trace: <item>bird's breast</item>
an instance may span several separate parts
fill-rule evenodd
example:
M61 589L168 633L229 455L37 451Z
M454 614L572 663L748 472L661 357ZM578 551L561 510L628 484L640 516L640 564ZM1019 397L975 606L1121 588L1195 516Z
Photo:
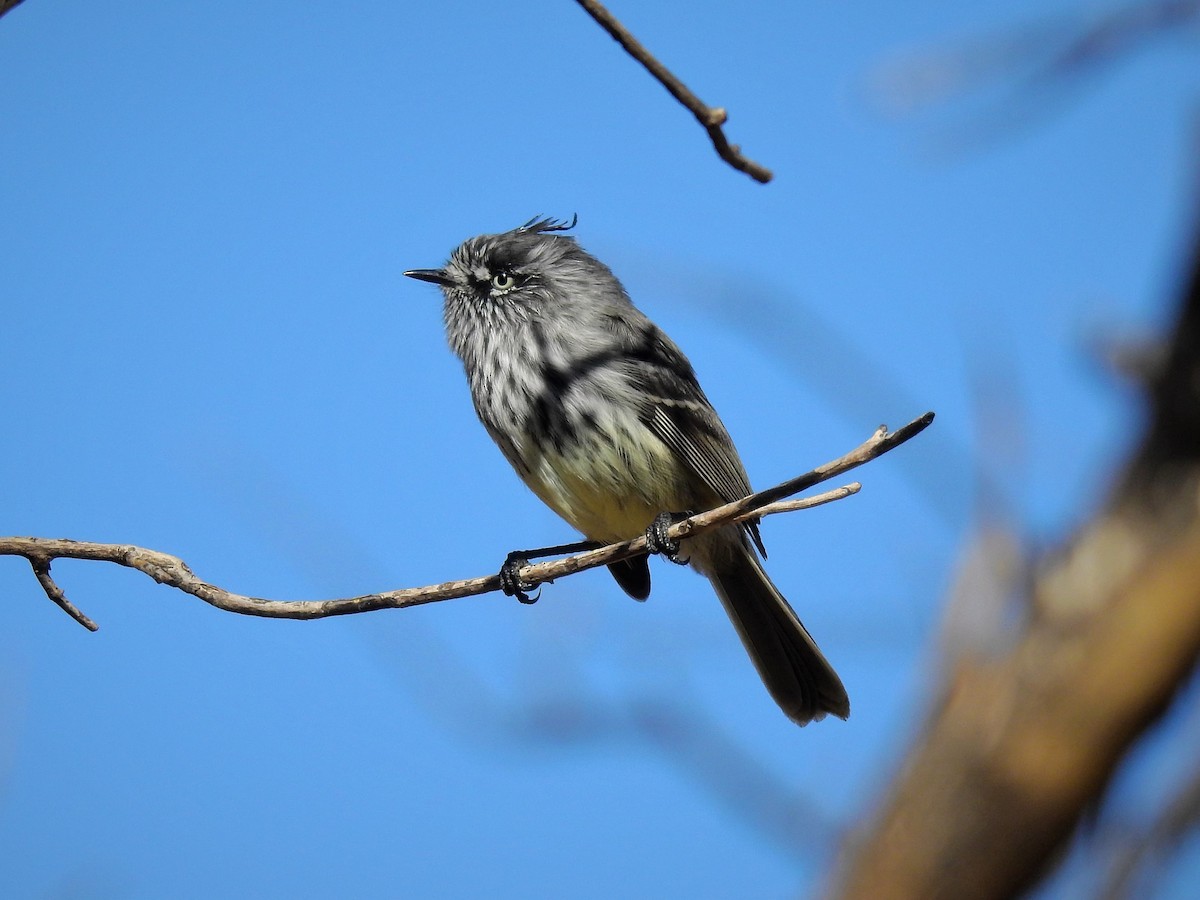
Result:
M689 510L694 504L687 470L666 444L641 420L642 405L635 386L623 383L614 368L571 364L556 346L526 335L527 340L479 339L474 346L477 355L465 364L475 407L480 419L525 483L551 508L590 539L608 542L640 536L660 512Z
M528 467L523 479L543 501L590 539L607 542L628 539L642 534L660 512L687 509L687 478L670 449L635 418L617 416L577 421L573 440L559 444L530 441L528 445Z

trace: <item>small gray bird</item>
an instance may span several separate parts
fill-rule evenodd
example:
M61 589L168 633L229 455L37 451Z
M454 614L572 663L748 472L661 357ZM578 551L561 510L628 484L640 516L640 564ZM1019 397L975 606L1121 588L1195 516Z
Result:
M733 443L681 350L635 306L611 270L563 233L575 225L540 218L505 233L477 236L459 245L443 268L406 271L404 275L441 286L444 296L444 318L449 344L463 362L477 416L521 478L544 502L591 541L609 543L648 534L655 545L709 578L770 694L793 721L802 725L831 713L844 719L849 715L849 699L840 680L790 606L765 573L750 540L762 551L757 523L722 528L683 541L681 549L665 545L662 515L706 510L751 494L748 477ZM640 557L609 566L619 585L632 597L645 600L651 590L648 558ZM510 570L506 589L525 599Z

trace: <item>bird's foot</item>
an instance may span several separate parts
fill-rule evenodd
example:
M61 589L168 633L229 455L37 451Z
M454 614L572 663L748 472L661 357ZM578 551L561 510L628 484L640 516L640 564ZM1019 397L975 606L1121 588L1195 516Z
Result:
M515 596L521 603L530 604L536 603L540 596L540 590L531 596L529 592L540 586L543 582L530 582L522 580L519 575L519 571L533 560L549 556L574 553L595 549L602 545L593 541L584 541L529 550L514 550L508 554L499 572L500 587L507 596Z
M686 565L690 559L680 555L680 545L678 541L670 538L668 532L672 525L689 517L691 513L678 513L662 512L656 516L646 532L647 547L650 553L661 555L672 562L681 565Z
M529 559L519 551L509 553L499 572L500 586L506 596L515 596L522 604L533 604L540 598L541 590L531 596L528 592L540 587L538 583L528 582L521 579L519 573L521 569L529 564Z

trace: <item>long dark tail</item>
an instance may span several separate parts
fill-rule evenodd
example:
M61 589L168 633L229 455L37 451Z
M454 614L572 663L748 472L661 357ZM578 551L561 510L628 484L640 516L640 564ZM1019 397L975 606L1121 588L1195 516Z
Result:
M748 546L742 545L738 552L728 553L709 575L711 581L767 689L786 715L800 726L821 719L828 713L846 720L850 711L849 698L838 676L786 600L769 579L756 556Z

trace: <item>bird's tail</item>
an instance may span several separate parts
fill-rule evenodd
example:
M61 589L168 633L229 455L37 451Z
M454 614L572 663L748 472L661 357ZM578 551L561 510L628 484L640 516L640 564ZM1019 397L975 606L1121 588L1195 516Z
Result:
M850 710L848 696L838 676L786 600L769 579L753 551L743 542L738 542L735 552L721 553L720 565L711 565L707 573L768 691L788 717L801 726L822 718L829 713L846 720Z

